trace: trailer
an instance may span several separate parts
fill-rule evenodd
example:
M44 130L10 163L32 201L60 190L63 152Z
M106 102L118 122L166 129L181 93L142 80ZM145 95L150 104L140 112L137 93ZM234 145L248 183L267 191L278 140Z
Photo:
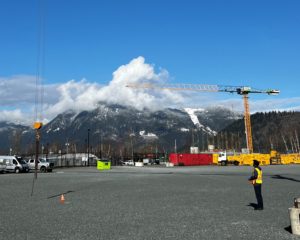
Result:
M209 154L203 153L199 154L181 153L171 153L169 156L169 162L173 163L175 167L176 166L192 166L207 165L211 165L214 163L213 154Z

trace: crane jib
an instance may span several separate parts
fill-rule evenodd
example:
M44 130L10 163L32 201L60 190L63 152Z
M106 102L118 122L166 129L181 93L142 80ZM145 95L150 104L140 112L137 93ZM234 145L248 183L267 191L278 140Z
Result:
M272 89L264 90L254 89L248 86L234 86L220 85L198 84L194 84L176 83L172 84L172 83L168 84L140 83L131 83L126 85L126 87L134 88L139 89L160 89L174 91L183 91L187 90L191 91L208 92L221 92L236 93L241 95L245 95L251 93L265 93L269 95L274 95L279 94L279 92L281 91Z

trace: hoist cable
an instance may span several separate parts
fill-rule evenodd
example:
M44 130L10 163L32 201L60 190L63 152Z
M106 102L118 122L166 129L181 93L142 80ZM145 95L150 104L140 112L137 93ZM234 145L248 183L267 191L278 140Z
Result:
M32 187L31 196L33 196L34 190L34 184L37 179L38 163L39 156L40 134L40 129L42 125L43 117L43 107L44 93L44 89L42 81L43 80L45 57L44 58L45 52L45 37L44 39L45 31L44 33L45 25L44 21L45 15L45 5L44 0L38 0L38 28L37 33L38 31L37 38L37 58L36 73L35 106L34 120L35 138L36 151L35 158L35 171L32 183Z

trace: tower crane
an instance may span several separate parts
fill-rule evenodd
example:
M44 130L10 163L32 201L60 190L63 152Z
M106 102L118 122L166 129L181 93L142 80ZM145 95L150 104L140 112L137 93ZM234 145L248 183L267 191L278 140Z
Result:
M141 83L131 83L126 86L131 88L158 89L167 89L173 91L182 91L189 90L187 91L210 92L221 92L236 93L243 96L244 110L244 119L245 129L247 148L250 154L253 152L252 132L251 127L250 114L248 98L248 94L253 93L264 93L270 95L277 95L281 91L272 89L262 90L252 88L248 86L233 86L219 85L197 84L179 84L181 83L175 84L170 83L168 84L163 84Z

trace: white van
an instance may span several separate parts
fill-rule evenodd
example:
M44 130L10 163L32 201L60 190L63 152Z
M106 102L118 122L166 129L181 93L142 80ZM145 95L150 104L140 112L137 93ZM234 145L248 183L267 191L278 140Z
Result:
M14 156L0 156L0 162L5 165L5 171L8 172L13 172L17 173L24 172L29 172L29 167L25 160L22 159L22 157Z
M0 172L2 173L6 171L6 165L3 159L0 159Z

